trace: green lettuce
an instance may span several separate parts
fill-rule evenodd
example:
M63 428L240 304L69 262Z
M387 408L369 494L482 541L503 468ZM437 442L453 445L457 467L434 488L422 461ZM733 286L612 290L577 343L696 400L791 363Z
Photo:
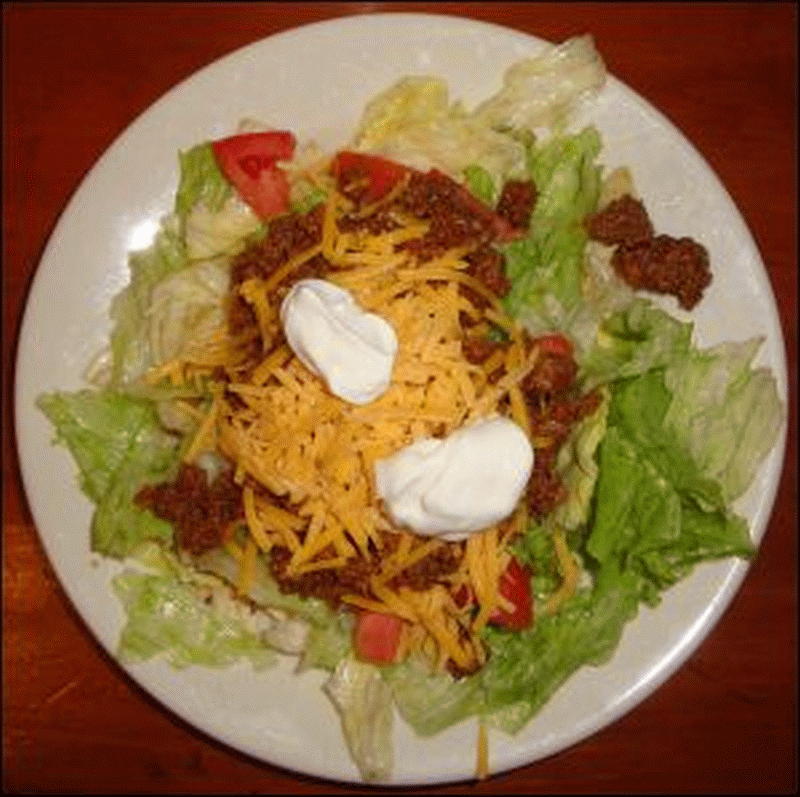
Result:
M589 499L562 510L559 517L571 528L570 544L586 572L586 583L554 614L538 613L534 628L519 633L488 627L483 636L489 650L488 664L474 676L457 681L444 674L431 676L421 663L409 661L384 673L403 717L420 735L432 735L469 716L481 715L486 722L512 734L523 727L570 675L582 667L604 664L616 649L625 625L637 615L640 605L657 605L664 590L689 574L698 563L735 556L747 558L755 552L746 521L729 509L730 492L719 476L730 471L740 481L738 459L759 461L774 443L782 415L773 376L750 366L757 344L729 344L704 352L690 347L686 326L668 321L657 311L638 305L607 326L618 332L604 352L614 348L612 373L633 373L602 389L610 399L578 429L564 455L564 475L580 484L580 470L585 467ZM559 584L547 528L532 525L514 547L521 560L533 565L532 592L540 605ZM761 407L767 416L756 424L740 418ZM646 334L623 334L632 318Z
M323 687L340 715L343 734L353 759L366 781L387 778L391 773L393 765L392 729L393 723L392 694L378 667L361 661L350 655L342 659Z
M556 469L567 492L567 499L553 510L552 521L566 530L576 529L586 523L589 515L591 503L599 471L595 456L597 448L606 434L610 392L607 388L601 388L601 403L596 411L578 423L560 449L557 456Z
M651 369L684 360L689 354L692 344L693 324L676 319L654 305L647 299L636 297L626 306L608 316L600 322L592 345L579 360L579 378L585 390L601 383L610 383L625 378L640 375Z
M150 367L169 360L202 343L224 320L224 300L230 281L229 259L262 230L262 223L247 205L239 199L218 168L210 144L204 143L180 154L180 179L173 212L162 218L153 244L129 255L130 282L113 300L111 305L110 368L108 383L118 389L129 386Z
M476 164L468 165L464 170L464 177L466 185L471 193L486 204L491 206L494 205L496 198L496 188L491 174L481 166Z
M250 661L256 670L261 670L275 663L275 653L265 645L257 632L249 628L238 610L241 605L217 592L210 586L203 587L181 579L174 572L144 573L128 569L113 579L113 587L126 612L126 621L120 636L117 653L123 663L135 663L163 654L173 667L182 668L191 665L223 667L244 658Z
M704 474L719 481L727 504L739 497L748 487L775 441L782 421L783 410L774 376L767 368L752 368L753 360L763 341L760 337L742 342L725 342L707 351L693 350L684 358L671 361L664 373L665 384L672 394L672 400L664 418L665 426L692 455Z
M54 393L42 395L37 403L55 428L55 442L66 444L78 466L80 487L95 505L91 528L91 546L93 551L114 558L127 557L148 540L171 544L173 533L170 525L135 507L133 500L137 490L146 483L164 480L174 469L177 446L175 438L163 431L159 424L153 404L119 393L86 389L73 393Z
M502 247L512 288L503 301L508 311L534 329L559 329L567 331L575 314L581 306L584 253L587 236L583 226L583 216L595 209L600 187L600 168L595 162L601 146L599 135L593 127L587 127L578 134L553 137L540 144L533 144L528 151L528 172L536 185L539 193L533 212L527 237Z
M398 710L403 719L421 736L432 736L460 721L481 712L486 704L481 678L477 676L456 680L446 673L430 674L430 664L416 657L412 657L403 662L383 669L383 675L390 687Z
M130 279L128 285L115 296L111 304L110 315L113 326L110 336L110 351L111 357L109 381L110 386L117 388L141 376L152 363L151 347L149 334L151 322L149 314L154 287L167 278L186 268L188 264L184 241L174 223L174 219L165 219L160 228L153 243L146 249L131 253L129 260Z
M219 169L210 143L205 142L179 153L180 177L175 199L175 211L183 224L193 208L201 204L213 211L220 211L235 191Z

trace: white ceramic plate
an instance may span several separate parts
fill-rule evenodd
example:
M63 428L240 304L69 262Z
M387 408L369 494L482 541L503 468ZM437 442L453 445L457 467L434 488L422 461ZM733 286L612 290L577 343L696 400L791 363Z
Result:
M109 299L127 282L127 252L146 243L159 216L170 208L177 179L177 152L198 142L231 133L240 118L256 118L327 145L346 142L366 100L404 74L437 74L448 80L453 95L473 104L497 90L505 67L545 46L542 41L505 28L457 18L422 15L373 15L313 24L254 43L206 67L176 87L135 120L92 169L69 204L49 242L33 284L21 332L16 387L17 430L24 483L44 547L67 594L102 645L113 655L123 618L109 583L113 568L89 553L90 504L77 488L74 465L66 449L51 446L52 428L33 403L40 392L81 387L86 365L107 339ZM773 370L786 401L786 362L775 302L755 244L727 192L695 149L658 111L612 77L589 115L605 138L604 163L629 164L658 231L693 236L706 244L716 267L713 283L695 316L701 344L760 335L766 338L759 360ZM747 571L744 562L731 561L700 567L690 578L667 593L657 610L644 610L628 628L613 660L601 669L587 668L576 674L516 738L490 733L490 767L493 772L514 768L564 749L618 718L657 688L696 648L729 603ZM334 710L320 690L322 673L295 676L290 659L274 670L256 676L247 665L220 671L192 668L178 673L159 662L126 668L131 676L166 706L199 729L255 757L302 773L346 781L360 778L346 750ZM470 778L474 775L476 724L469 720L432 739L418 739L401 721L396 723L394 784L410 785ZM748 493L736 507L751 520L754 539L763 535L773 503L784 452L785 430Z

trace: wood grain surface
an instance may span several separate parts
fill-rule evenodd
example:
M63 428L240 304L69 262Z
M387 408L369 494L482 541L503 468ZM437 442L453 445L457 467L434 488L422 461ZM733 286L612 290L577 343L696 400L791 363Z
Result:
M797 279L797 4L485 3L3 3L3 787L5 793L354 793L357 787L317 780L266 765L226 747L175 718L139 688L104 654L64 595L42 551L23 495L16 458L11 404L16 337L28 287L46 241L69 198L95 161L138 114L185 77L221 56L271 34L312 21L378 11L435 11L495 22L553 41L590 31L611 72L657 107L688 136L720 177L745 218L760 249L777 298L788 351L791 392L789 445L777 501L761 550L729 610L693 656L662 688L617 722L557 756L482 781L400 792L414 793L792 793L797 786L797 481L796 477Z

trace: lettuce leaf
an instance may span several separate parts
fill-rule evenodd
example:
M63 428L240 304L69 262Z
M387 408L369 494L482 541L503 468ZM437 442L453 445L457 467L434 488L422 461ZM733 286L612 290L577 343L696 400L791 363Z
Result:
M205 142L179 153L180 177L175 199L175 211L183 223L193 207L202 204L210 211L219 211L234 193L233 188L219 169L210 142Z
M533 331L553 329L568 331L572 319L583 303L582 287L584 254L587 236L583 226L583 217L596 207L600 184L600 168L594 163L601 147L598 133L593 127L588 127L576 135L554 137L528 150L528 171L539 192L527 237L502 247L512 288L503 301L509 312L529 326Z
M128 569L113 579L113 587L126 612L126 623L120 635L117 653L123 663L136 663L163 653L172 666L178 669L191 665L223 667L244 658L250 660L256 670L261 670L275 663L275 652L265 645L256 630L248 627L241 613L242 605L208 587L204 590L195 584L177 577L174 572L146 573Z
M670 362L665 371L665 384L672 394L672 400L664 418L665 427L672 432L698 463L703 473L719 481L722 487L724 500L728 503L737 498L746 490L776 440L783 418L783 410L774 376L767 368L752 368L753 360L763 341L760 337L742 342L726 342L706 351L692 351L684 358Z
M138 489L146 483L165 479L174 467L177 447L175 439L160 428L153 404L126 395L109 391L94 391L86 389L75 393L54 393L42 395L37 404L55 427L55 442L66 444L78 466L80 487L96 506L91 528L91 546L93 551L115 558L127 557L148 540L170 544L174 533L170 525L135 507L133 500Z
M494 205L497 191L491 175L488 171L478 164L471 164L464 169L464 176L465 184L472 194L486 204L490 206Z
M430 674L430 664L415 656L401 663L383 669L383 675L390 687L398 710L405 721L421 736L431 736L466 718L482 712L486 704L480 677L476 676L457 680L445 673Z
M563 125L580 102L596 94L604 85L606 77L605 66L591 36L584 35L571 38L557 45L550 45L539 55L517 61L508 68L503 78L503 88L476 108L475 116L498 128L516 128L557 127Z
M534 628L517 634L489 627L484 636L490 652L486 666L473 677L455 681L445 674L431 676L420 663L408 662L385 673L403 718L421 735L433 734L472 715L482 715L488 723L511 733L519 731L578 668L604 664L616 649L625 625L637 615L640 604L657 605L663 591L684 577L700 562L730 557L750 557L755 551L746 521L728 509L728 494L717 477L718 463L713 455L721 444L735 460L740 454L729 449L730 433L742 431L741 408L771 407L776 389L771 376L749 367L755 345L727 345L703 353L690 348L686 326L664 322L659 313L640 306L631 316L640 320L648 335L620 337L616 373L626 373L626 362L635 362L634 375L614 381L608 406L589 420L572 442L576 451L564 455L568 466L575 465L593 453L597 479L591 499L581 511L568 510L562 519L573 519L572 543L589 577L590 586L580 589L555 614L539 613ZM533 593L538 599L557 587L546 530L532 525L514 548L524 561L534 564ZM758 459L760 448L770 449L783 411L777 408L774 416L758 425L767 439L747 445L741 457ZM692 420L703 435L713 434L716 440L693 440ZM736 444L746 444L752 433L735 434ZM654 329L660 329L669 343L659 346ZM709 418L705 413L711 392L716 398ZM705 460L691 449L712 452ZM662 364L666 349L672 364Z
M609 414L609 430L599 449L600 474L597 485L591 531L586 544L586 551L598 565L601 573L624 573L638 581L636 589L640 599L653 606L659 601L660 592L684 577L697 562L731 556L749 557L755 552L746 522L728 509L720 484L707 475L664 422L672 397L664 382L663 371L657 370L618 386Z
M385 682L378 667L360 661L353 656L347 656L340 661L334 672L322 687L340 714L343 733L352 757L365 781L388 778L393 768L393 752L392 739L393 711L391 691Z
M601 383L608 383L642 374L649 370L684 360L689 354L692 343L693 323L683 322L656 307L647 299L636 297L626 306L601 321L594 340L588 351L580 359L578 376L585 390Z
M566 530L574 530L585 524L588 518L599 470L596 460L596 450L606 433L608 409L610 402L610 391L606 388L601 388L601 404L595 412L578 423L560 449L557 456L556 469L568 494L567 500L555 508L551 514L552 521Z
M115 296L111 304L110 315L113 325L110 337L110 363L109 386L117 388L141 376L152 363L149 311L155 286L168 277L186 268L188 264L184 242L176 226L174 216L164 219L153 243L146 249L131 253L129 260L130 277L128 285Z
M377 154L424 171L435 167L457 180L462 180L464 169L478 163L495 184L500 184L506 176L523 172L525 167L525 148L509 131L493 127L483 118L474 117L458 102L450 103L447 84L439 78L424 76L404 77L376 96L366 107L360 120L353 144L356 149Z

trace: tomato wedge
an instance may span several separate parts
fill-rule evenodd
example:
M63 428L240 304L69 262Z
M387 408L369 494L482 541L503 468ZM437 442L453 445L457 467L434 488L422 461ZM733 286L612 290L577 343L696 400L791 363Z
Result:
M531 572L513 556L500 579L499 590L501 595L514 605L513 611L496 609L489 615L489 622L494 625L514 630L522 630L531 626L533 621L532 603L530 589L530 582Z
M260 218L265 219L289 210L289 182L285 173L275 164L293 158L296 141L294 135L286 130L239 134L214 141L211 145L218 165L223 174L233 186L243 201L247 203Z
M393 663L396 658L403 626L403 620L395 616L371 611L358 612L353 638L356 655L363 660L377 664L384 664Z
M382 199L411 170L407 167L382 157L348 150L337 152L330 168L340 190L353 183L365 183L358 190L358 196L361 203L368 204Z
M499 591L501 595L514 605L514 609L510 611L495 608L489 615L488 622L493 625L514 630L521 630L531 627L533 620L533 613L530 589L531 570L522 564L513 556L500 578ZM462 585L454 596L457 607L462 608L468 605L473 605L477 602L472 591L468 586Z
M551 333L535 338L534 342L539 348L542 353L560 357L572 357L574 351L572 342L566 337L559 333Z

